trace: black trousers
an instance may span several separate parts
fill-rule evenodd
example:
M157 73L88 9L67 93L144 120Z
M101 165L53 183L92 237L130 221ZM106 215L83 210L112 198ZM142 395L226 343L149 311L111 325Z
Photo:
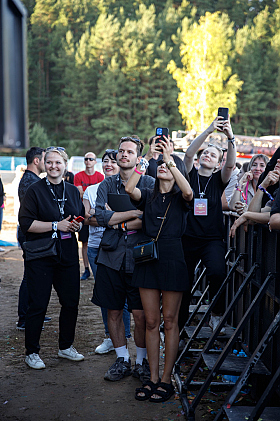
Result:
M205 240L184 236L183 235L182 240L185 259L187 265L190 284L191 286L193 284L194 272L196 266L200 259L206 268L206 279L209 286L209 290L210 300L214 297L221 285L226 275L225 252L225 244L223 240ZM190 299L190 293L186 291L183 296L179 314L179 329L181 330L184 326L188 318ZM223 294L213 308L213 312L217 314L223 314L225 307L225 295Z
M51 294L52 286L53 286L58 295L61 308L59 320L59 349L63 350L69 348L74 341L76 323L77 319L80 290L80 273L78 260L68 265L63 265L52 258L43 258L25 262L28 290L28 294L29 304L26 316L25 338L26 354L39 353L40 347L39 342L44 320Z

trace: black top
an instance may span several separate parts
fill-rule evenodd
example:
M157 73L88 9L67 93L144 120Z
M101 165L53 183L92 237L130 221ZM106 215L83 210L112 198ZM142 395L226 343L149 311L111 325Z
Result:
M69 183L72 184L74 184L74 174L72 172L68 171L67 171L64 177L64 180Z
M163 156L161 153L156 161L154 158L151 158L149 161L149 165L145 173L145 174L154 177L152 178L156 178L157 174L157 169L158 167L157 162L161 160L162 160Z
M27 241L42 238L50 238L52 235L52 231L40 233L27 232L34 220L47 222L60 221L61 219L59 208L46 182L45 177L29 187L21 204L19 212L19 223L22 231L26 236ZM70 220L75 216L84 216L84 208L78 189L74 186L66 182L65 185L65 197L64 218L71 216ZM75 234L71 232L71 238L61 240L62 257L61 261L68 262L78 261L78 253L77 242ZM50 184L57 198L62 198L63 192L63 181L57 185ZM59 239L60 237L60 231L57 231Z
M1 177L0 178L0 206L1 208L4 202L4 195L5 197L4 189Z
M125 256L125 269L126 273L132 273L134 269L133 248L136 244L146 238L142 230L138 230L131 234L127 235L123 232L119 241L117 249L113 251L105 251L100 248L97 262L107 266L115 270L120 270ZM113 229L109 226L109 222L114 212L106 209L105 204L108 203L108 194L111 193L126 194L124 185L123 185L119 174L107 178L101 182L98 188L96 202L95 213L98 224L108 229ZM138 188L153 188L155 180L151 177L146 175L141 177L137 185ZM118 235L118 230L114 230L117 237Z
M156 238L158 233L167 208L171 200L171 204L169 208L158 239L169 239L181 238L186 229L187 221L187 214L189 210L188 203L183 199L181 190L174 194L170 192L165 194L159 193L155 199L151 201L153 190L145 188L140 188L142 197L140 202L135 202L138 209L143 210L143 230L146 235L151 238Z
M200 192L205 192L204 198L208 200L208 212L207 216L200 216L194 215L194 208L189 212L187 228L185 232L185 235L198 238L209 239L221 239L225 237L224 229L221 197L225 188L228 183L224 184L221 177L221 171L214 172L211 177L199 176L200 188ZM199 198L198 171L194 166L189 174L190 178L190 184L194 192L194 198ZM205 191L206 184L207 186Z
M21 203L25 195L27 190L31 184L40 180L40 177L35 174L34 172L27 169L26 169L20 181L18 188L18 194L20 203Z
M273 203L272 207L271 212L270 214L272 215L276 213L280 213L280 187L277 192L276 197Z

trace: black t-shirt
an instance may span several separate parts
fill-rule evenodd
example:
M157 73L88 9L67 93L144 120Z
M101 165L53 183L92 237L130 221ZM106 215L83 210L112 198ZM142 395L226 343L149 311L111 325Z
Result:
M204 198L208 200L208 211L207 216L200 216L194 215L194 208L189 212L187 228L184 235L206 239L220 239L224 238L224 229L221 196L227 184L223 184L221 176L221 171L214 172L211 177L201 176L198 177L198 171L194 166L189 174L190 178L190 184L194 193L194 199L199 197L199 190L198 179L200 184L200 192L205 192Z
M153 190L145 188L141 189L141 202L133 202L136 204L137 208L143 211L143 231L149 238L156 238L158 233L164 216L169 203L172 202L168 210L165 222L163 224L159 239L169 239L181 238L186 229L187 219L187 214L189 210L188 203L183 199L181 190L174 194L170 192L165 194L159 193L155 199L151 201Z
M34 220L47 222L60 221L61 219L59 208L44 178L33 184L29 187L21 204L19 212L19 223L22 231L26 236L27 241L42 238L50 238L52 234L52 231L41 233L27 232ZM64 218L71 216L70 220L75 216L84 216L84 208L78 189L74 186L68 183L65 183L65 195ZM76 237L74 233L71 233L71 238L61 240L62 257L61 262L74 262L78 261L78 250ZM51 184L56 197L61 199L63 194L63 181L60 184L56 185ZM58 231L58 236L60 239L60 231Z
M276 197L273 203L272 207L271 212L270 214L272 215L276 213L280 213L280 187L277 192Z
M20 203L21 203L25 195L27 190L31 184L40 180L40 177L34 173L34 172L27 169L26 169L20 181L18 189L18 194Z

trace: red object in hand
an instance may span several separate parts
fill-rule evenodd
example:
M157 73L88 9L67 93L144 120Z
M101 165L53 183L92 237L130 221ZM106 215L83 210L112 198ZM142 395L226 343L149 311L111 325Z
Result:
M84 218L85 217L79 216L74 219L76 222L83 222Z

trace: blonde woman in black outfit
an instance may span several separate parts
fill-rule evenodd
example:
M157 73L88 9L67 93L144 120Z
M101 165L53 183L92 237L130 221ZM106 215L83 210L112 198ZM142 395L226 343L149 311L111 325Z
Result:
M231 176L236 160L236 152L235 141L229 120L223 120L223 117L216 117L209 127L191 143L186 152L184 160L190 178L190 182L194 192L194 205L188 216L188 223L186 231L182 239L186 262L189 273L190 283L192 284L195 266L200 259L206 267L206 276L209 284L210 296L210 300L215 295L224 279L226 273L225 260L225 245L224 240L225 234L224 229L221 197L226 186ZM194 166L194 159L195 155L209 135L216 130L222 132L228 137L228 144L227 155L225 164L221 171L219 169L223 154L221 148L218 146L210 144L204 149L200 156L198 170ZM215 330L220 320L221 315L224 311L224 300L223 296L214 307L209 324L212 329ZM184 294L179 317L179 328L182 329L188 316L189 296ZM223 329L220 333L224 333Z
M144 383L142 387L136 390L135 399L140 400L149 400L153 402L164 402L174 394L174 388L171 382L171 374L177 353L179 340L178 319L178 313L183 292L189 289L187 271L182 248L181 237L186 227L188 204L192 199L193 195L192 190L185 176L186 174L185 167L181 159L171 153L170 141L165 137L165 141L160 141L160 147L155 145L154 139L146 156L140 162L126 185L126 191L134 201L138 209L143 210L143 232L151 238L155 238L165 217L158 240L159 260L143 263L136 265L133 276L134 286L139 287L141 298L146 320L146 339L147 351L151 374L150 381ZM163 151L163 159L158 163L157 176L154 190L135 188L141 176L154 152ZM159 378L159 328L161 319L160 308L160 298L162 294L162 309L165 332L165 365L161 382Z
M42 257L31 261L25 261L25 265L29 298L29 305L26 317L25 337L26 357L25 361L28 366L35 369L44 369L45 365L39 356L40 347L39 342L45 316L53 285L58 295L61 306L59 321L59 346L58 357L79 361L84 359L83 355L78 353L73 346L78 309L80 285L80 280L78 247L75 232L79 230L81 224L73 220L76 216L84 216L84 207L81 201L78 189L74 186L62 180L66 169L68 156L63 148L46 148L45 159L45 167L47 174L46 178L41 179L29 187L21 204L19 215L19 221L22 232L26 235L26 240L31 242L35 240L57 236L57 256Z

